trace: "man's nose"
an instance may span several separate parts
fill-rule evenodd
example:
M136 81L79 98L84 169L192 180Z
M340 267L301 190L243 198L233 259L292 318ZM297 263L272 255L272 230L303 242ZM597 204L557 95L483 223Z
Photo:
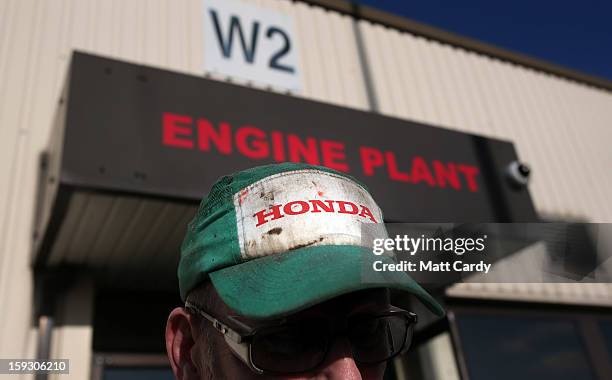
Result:
M328 359L321 371L325 378L331 380L362 380L361 374L352 354L348 341L344 338L337 338L333 343L328 354Z

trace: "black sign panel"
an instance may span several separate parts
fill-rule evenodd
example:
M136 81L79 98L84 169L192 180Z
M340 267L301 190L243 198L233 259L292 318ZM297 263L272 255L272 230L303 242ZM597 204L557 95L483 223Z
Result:
M75 52L71 67L62 164L62 181L75 186L193 200L200 200L220 176L249 167L283 161L298 161L327 166L353 175L365 183L383 210L387 221L449 222L532 221L537 219L527 189L512 187L506 176L507 167L517 156L511 143L351 109L192 76L117 61Z

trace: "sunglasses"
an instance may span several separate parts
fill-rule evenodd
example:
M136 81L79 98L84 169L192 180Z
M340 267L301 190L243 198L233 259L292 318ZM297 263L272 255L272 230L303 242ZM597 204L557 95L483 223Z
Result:
M387 361L404 352L409 348L417 318L416 314L393 306L382 312L355 314L341 320L332 320L322 317L312 317L296 319L287 318L269 322L264 325L252 326L233 316L227 316L223 322L188 301L184 307L190 312L201 316L210 322L217 331L223 335L226 342L235 354L253 371L258 374L295 374L315 370L323 364L335 337L340 335L345 336L350 344L354 360L363 365L374 365Z

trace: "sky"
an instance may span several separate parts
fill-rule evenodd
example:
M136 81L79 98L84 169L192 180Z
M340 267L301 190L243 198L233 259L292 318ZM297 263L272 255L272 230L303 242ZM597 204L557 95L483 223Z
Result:
M358 0L362 4L374 7L461 35L473 38L499 47L518 52L588 74L612 80L612 0L584 0L578 1L560 0L556 1L546 0L445 0Z

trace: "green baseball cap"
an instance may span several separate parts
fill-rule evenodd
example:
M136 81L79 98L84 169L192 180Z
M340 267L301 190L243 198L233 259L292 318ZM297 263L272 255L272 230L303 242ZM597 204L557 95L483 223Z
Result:
M382 213L365 186L350 176L324 167L295 163L282 163L253 168L222 177L213 186L208 196L203 199L182 243L178 274L181 297L184 301L190 291L209 278L223 301L232 309L242 315L254 318L273 318L290 314L344 294L359 290L382 287L403 290L414 295L436 315L443 316L445 311L432 296L404 272L379 272L372 270L375 261L392 264L396 261L389 255L375 256L362 235L363 227L375 225L380 237L387 237Z

